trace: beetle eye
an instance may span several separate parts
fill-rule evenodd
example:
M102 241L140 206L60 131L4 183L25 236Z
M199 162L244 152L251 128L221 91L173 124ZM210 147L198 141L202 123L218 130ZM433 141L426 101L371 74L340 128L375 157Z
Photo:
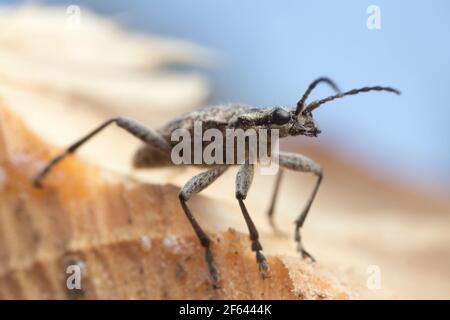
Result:
M289 122L291 117L289 112L281 108L276 108L272 113L271 118L271 122L278 125L283 125Z

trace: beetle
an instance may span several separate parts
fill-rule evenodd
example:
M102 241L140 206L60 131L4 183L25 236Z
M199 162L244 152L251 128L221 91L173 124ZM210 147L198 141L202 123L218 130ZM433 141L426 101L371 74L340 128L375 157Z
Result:
M105 128L114 123L144 142L144 145L137 150L133 158L133 166L137 168L150 168L173 165L171 158L171 151L176 142L172 141L171 137L174 130L183 129L194 134L194 123L200 121L203 125L202 130L214 128L225 134L226 129L236 129L263 128L271 130L278 129L280 138L301 135L311 137L317 137L321 132L313 118L312 112L322 105L331 101L351 95L372 91L383 91L400 94L398 90L391 87L375 86L358 88L343 93L330 78L322 77L313 81L307 88L295 107L284 107L254 108L240 104L208 107L192 111L171 121L158 130L148 128L134 120L122 117L113 118L108 120L80 139L49 161L36 175L33 182L35 187L42 187L42 182L44 178L56 164L75 151L86 142ZM190 198L210 185L231 166L227 164L217 165L208 165L201 163L207 170L194 176L182 187L179 193L179 202L185 214L205 251L205 258L213 287L218 288L218 274L211 248L212 241L196 220L187 204ZM303 258L314 259L304 247L301 240L300 230L303 225L321 183L323 175L320 165L309 158L300 154L285 152L279 152L279 164L281 168L310 173L314 174L317 178L313 189L303 209L295 221L295 240L297 244L297 250ZM251 248L255 253L260 272L264 279L268 274L268 266L259 241L259 235L244 203L253 178L254 164L246 161L240 165L236 178L236 197L248 228L251 242ZM324 83L330 86L336 93L323 99L317 100L307 104L306 99L319 83ZM270 206L267 214L271 225L275 229L273 214L283 171L279 170L277 176Z

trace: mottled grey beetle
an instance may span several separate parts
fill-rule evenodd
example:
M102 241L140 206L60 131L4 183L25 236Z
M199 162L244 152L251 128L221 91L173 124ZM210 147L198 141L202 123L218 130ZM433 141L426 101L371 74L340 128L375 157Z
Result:
M334 82L327 78L319 78L311 83L297 104L294 108L287 107L263 108L259 109L237 104L205 108L190 112L168 123L159 130L155 131L144 126L133 120L121 117L110 119L88 134L70 146L63 152L52 159L37 175L34 180L34 185L40 188L43 179L56 164L68 155L74 152L83 144L110 124L114 123L146 143L134 154L133 165L137 168L147 168L173 165L170 155L172 149L176 143L170 139L173 131L179 129L185 129L193 133L194 122L201 121L203 131L213 127L225 134L226 129L278 129L280 138L300 135L315 137L320 133L312 116L312 111L327 102L350 95L371 91L384 91L400 94L398 90L388 87L375 86L351 90L347 92L340 92ZM179 193L179 201L187 217L205 250L205 256L213 286L217 287L218 276L212 253L210 249L211 241L195 219L186 203L193 195L198 193L214 182L230 165L210 165L208 170L195 176L188 181ZM295 239L297 243L297 248L303 258L307 257L314 261L312 257L304 248L301 241L300 231L314 199L322 179L322 171L320 166L312 160L302 155L285 152L279 152L279 167L297 171L310 172L317 176L316 183L303 210L295 221ZM253 178L254 165L247 161L240 166L236 179L236 196L247 225L252 243L252 250L256 252L256 257L262 277L266 277L268 268L259 239L258 232L248 212L244 203ZM317 100L305 105L306 100L313 89L321 82L329 85L338 93L323 99ZM273 214L283 170L279 170L268 213L269 222L274 227Z

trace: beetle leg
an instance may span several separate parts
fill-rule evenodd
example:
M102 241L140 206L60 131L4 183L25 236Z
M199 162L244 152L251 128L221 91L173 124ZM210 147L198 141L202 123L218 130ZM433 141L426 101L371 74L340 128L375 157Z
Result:
M188 181L181 190L179 194L179 199L184 212L185 213L195 232L205 250L205 257L213 287L218 288L217 284L218 278L217 269L214 263L214 259L210 249L211 243L210 239L200 226L192 214L186 203L193 195L198 193L210 185L229 167L226 166L218 166L195 176Z
M316 195L322 180L322 176L323 176L321 167L315 162L307 157L300 154L289 153L285 152L280 152L279 159L279 163L282 167L296 171L306 172L310 172L314 174L317 178L316 183L313 190L308 199L308 200L301 213L295 221L295 239L297 243L297 249L301 254L303 258L310 258L313 262L315 259L305 250L301 241L300 229L303 225L313 201Z
M267 216L270 224L275 234L281 235L282 233L278 228L275 223L274 219L274 215L275 207L277 202L280 186L283 176L283 170L280 168L278 171L275 182L275 184L272 195L269 208L267 212Z
M259 265L259 270L263 278L267 277L268 268L267 264L266 259L262 253L261 254L262 247L259 241L259 235L255 225L252 220L243 201L246 199L248 191L253 180L254 168L253 164L244 163L240 168L237 174L236 179L236 197L238 201L243 215L249 231L250 238L252 242L252 251L256 251L256 260Z
M127 118L119 117L108 120L92 131L71 145L69 147L49 161L36 176L33 182L36 187L41 187L44 178L50 171L53 167L67 156L73 153L81 146L112 123L116 123L120 127L124 129L147 144L151 145L163 152L170 152L170 145L159 133L133 120Z

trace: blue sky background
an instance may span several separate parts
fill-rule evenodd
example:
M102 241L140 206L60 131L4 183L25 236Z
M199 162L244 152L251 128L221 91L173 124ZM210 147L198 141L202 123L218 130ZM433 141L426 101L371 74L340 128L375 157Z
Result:
M450 105L450 1L423 1L349 1L256 1L157 0L147 1L44 1L55 4L77 4L117 18L125 25L140 31L185 39L222 53L220 63L214 70L205 71L213 83L213 102L243 102L257 106L294 105L310 81L322 75L333 77L343 90L368 85L390 85L400 89L403 96L372 93L351 97L325 105L314 114L323 132L321 139L314 142L326 141L344 150L353 150L363 154L364 161L374 167L382 167L386 175L428 185L435 182L448 187L450 174ZM381 8L381 30L370 30L366 27L367 7L373 3ZM328 95L330 90L324 86L315 92L313 99Z

